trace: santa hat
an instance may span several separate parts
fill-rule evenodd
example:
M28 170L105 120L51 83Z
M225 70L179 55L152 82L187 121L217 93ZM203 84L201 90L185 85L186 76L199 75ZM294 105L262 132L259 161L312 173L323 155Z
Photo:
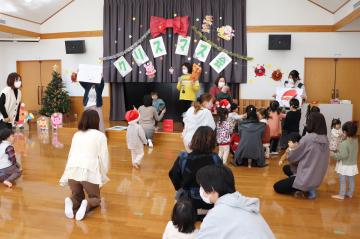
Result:
M140 117L140 116L139 112L135 109L131 110L130 110L126 112L125 117L125 118L128 122L129 123L136 120L137 121Z
M231 105L227 99L224 99L219 102L219 107L222 108L230 109L231 107Z

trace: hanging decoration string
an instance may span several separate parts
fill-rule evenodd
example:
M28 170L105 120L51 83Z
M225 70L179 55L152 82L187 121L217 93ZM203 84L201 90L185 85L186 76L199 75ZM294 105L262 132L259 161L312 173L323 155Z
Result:
M201 39L209 44L214 48L221 52L223 52L229 55L230 56L243 60L249 61L253 60L253 57L244 56L237 53L232 52L223 48L210 40L204 35L203 35L201 31L200 32L196 26L192 26L192 30L196 33L195 34L199 36L200 38Z
M139 39L135 42L129 47L123 51L118 53L117 54L105 57L99 58L100 60L105 61L116 59L132 51L146 39L150 34L150 29L148 29L141 37L140 39Z

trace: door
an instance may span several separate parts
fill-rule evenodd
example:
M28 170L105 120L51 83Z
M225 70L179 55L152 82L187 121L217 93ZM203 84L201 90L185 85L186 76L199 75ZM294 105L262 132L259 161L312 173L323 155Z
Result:
M345 59L338 59L336 66L336 92L339 98L343 100L351 100L353 107L353 120L360 122L360 95L359 91L360 87L360 76L359 72L360 66L360 59L354 59L349 58Z
M307 102L317 101L320 103L329 103L335 86L335 60L331 58L305 58L305 75L304 80L307 97Z
M17 61L17 72L22 76L22 82L23 86L21 90L22 92L22 102L24 102L28 111L35 113L39 111L41 107L42 99L47 85L52 79L52 73L55 65L57 65L57 71L61 72L61 60L42 60L40 61Z
M40 101L41 101L40 96L40 71L39 62L37 61L28 61L24 62L17 62L17 72L21 75L22 81L22 86L21 90L22 94L22 100L20 101L24 102L28 111L36 111L39 109Z

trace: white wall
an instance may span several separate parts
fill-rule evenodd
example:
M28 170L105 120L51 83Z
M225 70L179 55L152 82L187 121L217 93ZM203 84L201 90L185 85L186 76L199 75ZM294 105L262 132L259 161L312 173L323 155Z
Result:
M330 13L321 8L306 0L247 0L247 25L253 26L254 25L332 25L334 22L334 16Z
M76 0L70 4L53 17L48 20L48 21L41 25L41 33L65 32L80 31L103 30L103 0Z
M281 82L275 82L270 78L272 71L278 68L283 72L283 79L287 79L289 72L294 69L298 70L302 79L304 72L304 58L309 57L360 57L360 49L359 45L360 39L360 32L332 32L330 33L290 33L292 36L292 45L290 51L284 51L268 50L268 33L248 33L248 55L256 58L248 64L248 83L240 85L240 97L246 99L270 99L277 86L281 85ZM255 77L254 67L258 65L264 65L267 71L265 77Z
M62 76L64 81L71 96L79 96L83 95L83 90L79 84L72 83L70 79L71 73L77 70L77 68L80 63L87 64L99 64L98 58L103 55L102 41L102 37L93 37L89 38L84 38L86 47L86 54L65 54L65 45L64 41L68 39L60 39L44 40L37 43L8 43L0 42L0 52L2 52L0 62L3 61L0 65L1 69L5 69L1 75L1 79L5 79L0 81L0 89L6 84L6 77L9 72L16 71L16 61L27 60L39 60L60 59L62 62ZM106 85L103 95L108 97L109 93L108 85Z
M35 23L33 23L19 19L7 16L0 13L0 19L2 19L6 21L6 25L9 26L26 30L36 32L40 32L40 25Z

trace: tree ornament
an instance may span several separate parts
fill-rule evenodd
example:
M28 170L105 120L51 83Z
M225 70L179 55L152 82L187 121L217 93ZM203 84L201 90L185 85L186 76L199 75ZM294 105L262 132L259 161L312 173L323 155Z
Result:
M265 67L262 65L258 65L257 67L256 65L254 72L255 72L255 76L258 77L266 76L265 75L265 71L266 73Z
M280 81L282 78L283 73L282 73L280 69L276 69L278 70L274 70L272 73L272 74L271 78L275 81Z

